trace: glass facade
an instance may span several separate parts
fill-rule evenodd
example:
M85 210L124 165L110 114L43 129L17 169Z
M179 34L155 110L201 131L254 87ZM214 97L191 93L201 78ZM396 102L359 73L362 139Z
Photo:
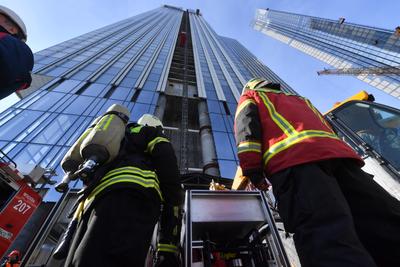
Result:
M34 74L47 76L53 79L11 107L0 114L0 148L6 153L19 165L31 164L54 169L58 175L52 179L59 181L64 173L59 165L63 156L77 138L89 125L92 121L114 103L121 104L129 108L131 114L130 121L136 121L143 113L156 113L158 109L175 112L179 111L179 98L168 94L168 87L177 80L171 81L170 71L172 59L176 60L176 52L185 11L178 8L164 6L159 8L88 33L35 53L35 61ZM233 178L238 163L233 130L233 123L236 106L244 83L253 76L262 76L283 84L284 90L294 91L259 61L237 41L217 35L200 14L189 10L188 15L193 52L195 75L195 81L189 89L195 92L189 102L190 109L201 101L206 101L215 151L215 159L222 177ZM191 143L201 146L198 131L190 129ZM172 119L167 131L172 131L177 127ZM188 124L189 128L199 128L199 123ZM198 116L197 110L193 110L189 118ZM199 166L191 166L202 170L201 159ZM161 99L166 96L167 107ZM173 142L176 136L169 136ZM171 118L164 117L164 122Z
M213 136L216 148L216 154L220 171L222 177L233 177L236 171L238 161L233 129L234 117L238 99L239 101L241 91L245 83L250 79L254 77L263 77L281 83L286 91L295 92L291 88L261 62L236 40L220 36L209 26L202 16L190 13L190 22L192 29L192 38L196 71L197 85L199 92L199 96L206 98Z
M344 23L344 19L339 19L338 21L302 15L267 9L257 9L253 28L318 59L338 69L355 68L398 67L400 64L400 35L398 32L349 23ZM397 98L400 98L400 79L398 75L385 75L379 76L363 74L357 76L357 78Z

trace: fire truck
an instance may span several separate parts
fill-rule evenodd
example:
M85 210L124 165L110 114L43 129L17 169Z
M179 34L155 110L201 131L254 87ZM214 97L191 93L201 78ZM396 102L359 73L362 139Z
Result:
M48 171L39 166L35 166L26 174L20 172L16 163L4 153L0 149L0 256L5 254L22 229L42 202L42 195L33 187L42 181L41 180Z

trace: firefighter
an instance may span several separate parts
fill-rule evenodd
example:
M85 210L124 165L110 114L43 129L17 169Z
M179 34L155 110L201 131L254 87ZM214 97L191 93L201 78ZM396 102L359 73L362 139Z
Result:
M29 47L25 44L27 37L27 33L25 25L19 16L14 12L8 8L0 5L0 100L5 97L16 91L25 89L29 87L32 81L30 72L32 71L33 65L33 54Z
M239 161L244 175L249 177L252 183L259 189L264 190L269 187L265 177L271 182L280 215L283 221L286 231L294 233L295 244L302 266L400 266L400 258L397 254L400 249L400 203L372 180L372 176L360 170L364 162L348 145L341 141L315 107L305 98L284 93L280 89L280 85L260 78L250 79L243 89L235 117L235 135L237 143Z
M169 263L174 264L168 266L178 266L178 249L177 245L179 240L180 207L183 201L183 194L180 183L176 157L172 145L163 133L162 124L158 118L149 114L144 114L137 123L131 123L126 126L125 134L118 154L114 160L99 167L89 179L85 179L84 199L79 203L84 206L80 215L78 225L73 238L66 261L65 266L81 267L100 266L143 266L148 252L155 225L161 216L161 232L157 252L158 266L165 266ZM160 217L160 207L162 203L162 211Z
M20 266L21 254L18 250L14 250L9 253L9 254L6 258L5 262L2 265L2 267L18 267Z

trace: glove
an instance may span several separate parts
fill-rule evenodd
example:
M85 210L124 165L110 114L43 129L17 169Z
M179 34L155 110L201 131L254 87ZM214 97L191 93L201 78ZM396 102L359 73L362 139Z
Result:
M265 178L263 174L257 173L252 173L254 174L249 174L249 177L252 184L258 189L262 191L267 191L271 185L267 179Z
M179 267L181 266L181 262L179 257L178 257L177 253L167 252L163 251L159 251L158 253L157 251L157 260L155 266L156 267Z
M257 182L257 183L254 184L255 187L261 191L268 191L268 190L271 185L267 179L265 178L261 179L263 180Z

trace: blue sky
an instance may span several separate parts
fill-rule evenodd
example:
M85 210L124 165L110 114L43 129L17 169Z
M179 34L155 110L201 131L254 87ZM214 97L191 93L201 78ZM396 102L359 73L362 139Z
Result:
M393 29L400 24L398 13L400 9L400 0L336 0L332 1L312 0L276 0L272 1L250 0L177 0L164 1L152 0L116 0L112 1L100 0L66 0L62 1L46 0L0 0L0 4L11 8L22 17L28 27L28 45L36 52L61 42L109 24L160 6L165 4L194 9L199 8L205 18L218 34L236 39L239 41L299 93L308 98L323 112L331 108L334 103L344 99L361 90L365 90L374 94L377 102L400 108L400 101L354 78L345 76L317 76L316 71L328 66L319 61L258 32L254 31L250 25L255 13L256 8L268 8L333 19L344 17L350 22L389 29ZM0 104L0 112L6 105L3 100ZM12 102L16 97L11 96L8 103Z

